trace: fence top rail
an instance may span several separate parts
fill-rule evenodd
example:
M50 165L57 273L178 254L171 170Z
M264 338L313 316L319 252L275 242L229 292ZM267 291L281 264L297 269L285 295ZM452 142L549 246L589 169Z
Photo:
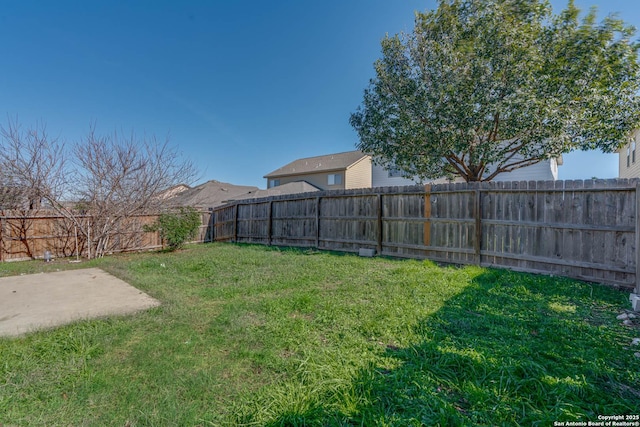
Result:
M51 214L41 215L32 215L27 213L20 215L7 215L0 211L0 219L14 220L19 219L39 220L50 219L67 219L71 218L60 215ZM141 214L129 215L125 218L154 218L159 216L161 214L158 213L154 214ZM88 219L93 218L98 216L95 215L74 215L73 218L80 219Z
M427 193L431 194L485 192L572 192L593 191L597 192L606 191L633 191L640 183L640 178L630 179L603 179L581 180L533 181L466 182L403 186L396 186L322 191L272 196L259 198L233 201L221 206L210 208L209 212L217 212L237 206L244 205L254 205L280 201L292 201L313 200L333 198L382 196L389 195L418 195Z
M614 192L627 191L629 192L637 190L635 186L631 187L613 187L603 188L599 187L587 188L504 188L480 189L481 192L490 193L531 193L535 192L550 193L582 192ZM441 193L452 193L457 191L442 191Z
M0 210L0 219L67 219L69 218L52 210L38 209L26 210L22 211L10 210ZM127 218L155 218L165 212L148 212L146 213L138 213L124 216ZM73 213L73 218L82 219L89 219L97 216L98 215L84 214L77 214ZM196 210L200 214L208 214L211 212L207 210Z

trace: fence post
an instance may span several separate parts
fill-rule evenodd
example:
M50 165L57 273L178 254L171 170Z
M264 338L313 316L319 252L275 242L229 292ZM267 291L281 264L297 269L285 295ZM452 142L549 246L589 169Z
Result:
M475 225L475 231L474 248L476 259L476 264L481 265L482 222L481 218L482 214L482 193L479 187L480 184L476 183L477 187L475 190L475 201L474 205Z
M207 223L207 231L205 235L206 242L215 242L215 228L214 230L215 225L214 212L212 207L208 208L209 217Z
M636 264L635 273L635 288L633 292L630 296L630 301L634 311L640 311L640 182L637 181L635 191L636 202L635 211L635 260Z
M383 226L383 207L382 194L378 192L377 197L377 252L379 256L382 252Z
M423 233L423 244L426 248L430 246L431 234L431 216L432 212L431 199L431 184L427 184L424 186L425 196L425 201L424 216L425 220L423 228L424 228Z
M320 196L316 197L316 210L315 214L316 232L316 239L315 243L316 249L319 249L320 245L320 198L321 200Z
M268 213L267 234L267 242L268 246L271 246L272 242L272 219L273 201L269 199L268 206Z
M238 222L239 204L236 203L234 207L233 228L234 226L233 233L233 242L237 244L238 232Z
M5 247L4 244L4 233L5 221L4 217L0 217L0 262L4 261L3 260Z

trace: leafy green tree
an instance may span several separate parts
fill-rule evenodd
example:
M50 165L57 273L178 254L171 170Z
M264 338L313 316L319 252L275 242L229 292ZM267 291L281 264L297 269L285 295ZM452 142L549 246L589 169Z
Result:
M164 213L159 216L155 223L144 227L144 231L159 231L163 243L166 243L168 249L172 251L180 248L189 240L195 238L197 231L201 224L201 220L200 215L196 209L192 207L180 207L177 211Z
M459 176L468 181L488 181L505 172L509 172L578 149L612 152L627 143L631 131L640 124L640 69L638 61L639 44L632 40L636 30L611 15L598 24L594 8L581 19L572 0L559 15L553 15L549 2L541 0L440 0L438 9L417 14L413 33L385 37L382 42L382 58L375 62L376 76L365 91L363 103L349 119L360 138L358 148L372 155L376 161L399 168L421 179Z

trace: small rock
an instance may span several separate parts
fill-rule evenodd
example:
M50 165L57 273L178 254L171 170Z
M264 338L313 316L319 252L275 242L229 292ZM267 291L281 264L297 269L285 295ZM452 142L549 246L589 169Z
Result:
M618 315L616 318L619 320L624 320L629 318L629 315L626 313L625 313Z
M628 326L633 324L632 321L627 319L628 320L625 320L622 322L623 324Z
M636 357L640 358L640 352L636 352L635 354L634 352L635 357Z
M631 343L631 345L640 345L640 338L634 338Z
M632 313L628 313L627 315L629 319L633 319L637 317L636 315Z

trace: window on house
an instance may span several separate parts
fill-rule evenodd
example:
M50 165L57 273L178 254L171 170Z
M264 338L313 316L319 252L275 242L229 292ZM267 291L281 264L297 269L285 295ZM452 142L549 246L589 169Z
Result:
M634 139L631 144L631 159L632 163L635 163L636 159L636 143Z
M328 185L338 185L342 184L342 175L340 174L329 174L328 177Z
M269 188L270 188L281 185L280 184L280 180L278 179L271 179L269 183Z
M629 167L630 165L630 147L627 147L627 153L626 162L626 166Z

